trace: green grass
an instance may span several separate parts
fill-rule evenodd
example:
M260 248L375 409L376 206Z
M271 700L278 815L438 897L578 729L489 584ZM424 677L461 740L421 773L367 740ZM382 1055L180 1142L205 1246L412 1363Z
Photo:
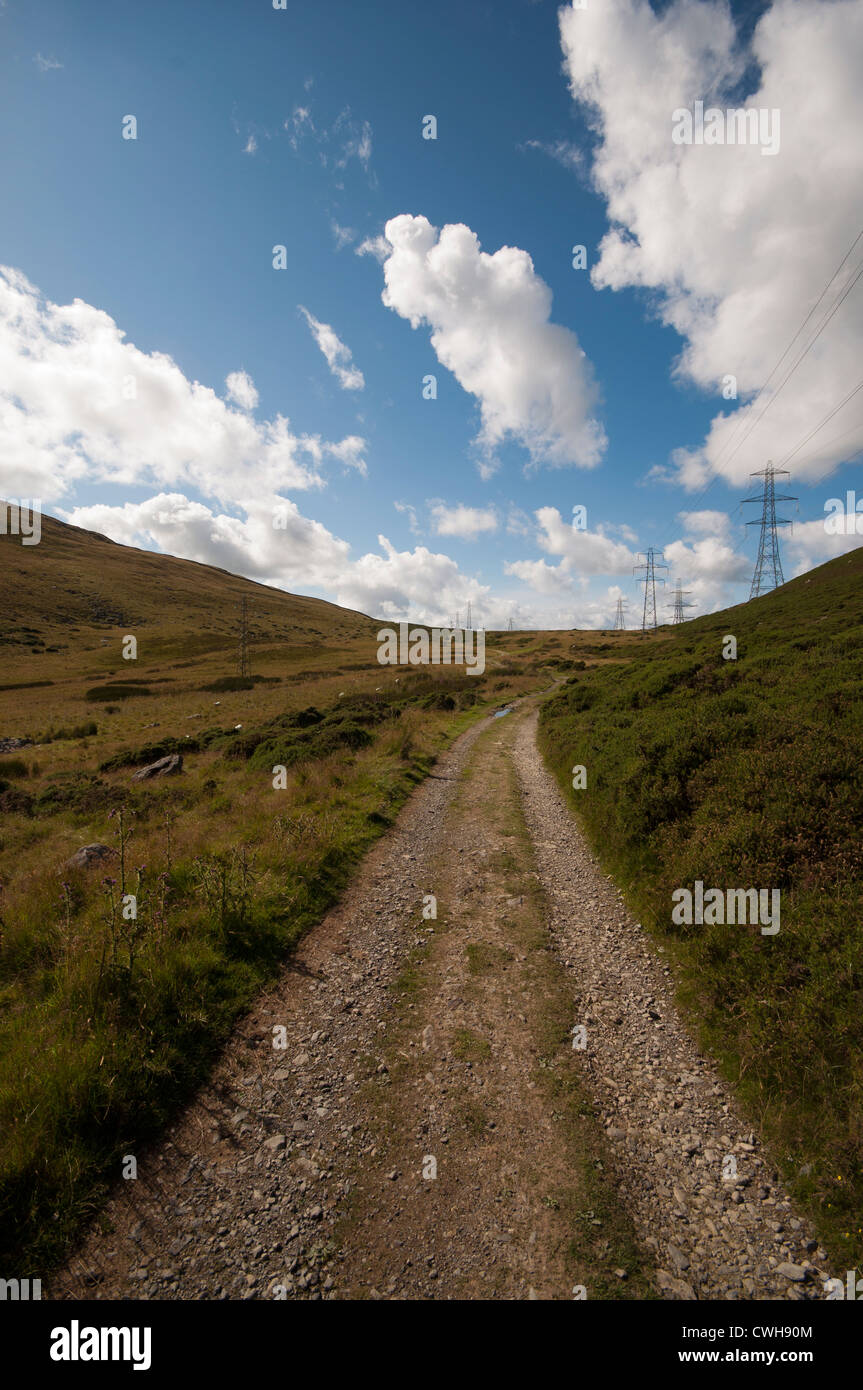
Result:
M540 735L543 750L607 870L612 872L643 921L665 944L677 966L683 1002L759 1124L796 1197L811 1209L831 1252L845 1269L859 1262L863 1248L863 878L861 870L863 690L863 551L856 551L784 586L770 596L644 639L629 659L591 668L569 681L543 707ZM781 931L765 938L756 926L672 926L672 891L698 880L715 888L778 888L781 892ZM722 660L722 641L730 633L738 640L737 660ZM572 767L587 768L587 789L572 790Z

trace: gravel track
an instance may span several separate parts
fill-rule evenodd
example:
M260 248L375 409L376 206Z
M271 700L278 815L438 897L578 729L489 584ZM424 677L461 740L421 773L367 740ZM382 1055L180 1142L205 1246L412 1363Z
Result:
M450 849L449 805L487 718L456 741L368 856L342 900L303 941L289 964L238 1028L211 1079L161 1142L138 1156L138 1179L120 1183L74 1257L52 1282L49 1298L214 1299L381 1297L442 1298L458 1296L461 1285L446 1280L447 1253L409 1258L410 1230L400 1232L401 1260L367 1257L339 1246L351 1222L383 1248L405 1202L405 1188L384 1169L378 1121L368 1108L369 1084L388 1085L387 1030L396 1023L393 986L421 936L423 894L434 891L434 867ZM550 937L573 985L573 1023L587 1027L587 1047L578 1056L621 1172L621 1199L657 1264L655 1283L666 1299L797 1299L823 1296L826 1256L792 1207L714 1067L701 1055L677 1015L668 969L597 865L536 749L533 701L514 715L511 745L538 874L551 908ZM461 1228L460 1275L473 1268L466 1295L482 1298L477 1264L488 1255L487 1194L477 1193L475 1232ZM509 1263L517 1273L499 1296L536 1298L533 1256L516 1252ZM273 1048L275 1027L285 1029L285 1048ZM723 1177L730 1157L738 1176Z
M678 1015L669 968L627 909L613 881L603 874L537 751L535 713L520 728L515 753L527 821L552 914L551 933L578 986L578 1002L572 1022L586 1027L585 1064L609 1134L624 1159L624 1198L658 1264L657 1281L667 1296L682 1299L802 1299L824 1297L822 1281L830 1277L824 1252L807 1224L797 1217L756 1137L742 1118L729 1088L696 1046Z

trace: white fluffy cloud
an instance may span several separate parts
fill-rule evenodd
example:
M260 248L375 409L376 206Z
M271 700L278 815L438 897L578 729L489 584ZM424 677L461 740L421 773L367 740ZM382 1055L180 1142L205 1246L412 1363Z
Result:
M497 516L493 508L475 508L459 504L450 507L444 503L434 503L430 508L434 531L439 535L450 535L466 540L474 540L481 534L496 531L498 526Z
M244 370L229 373L225 398L186 377L168 356L136 349L107 314L79 300L63 307L45 301L19 271L0 268L0 496L70 501L56 513L73 524L101 532L122 543L153 547L286 588L320 590L342 603L375 614L443 622L469 599L480 609L489 592L448 557L423 548L399 553L385 537L378 538L383 551L352 558L350 546L317 521L302 515L285 490L324 486L319 470L327 458L365 474L364 440L356 434L332 443L314 435L296 436L283 416L258 424L250 414L259 401L254 382ZM156 489L154 496L123 504L73 505L77 483Z
M0 495L33 496L49 501L60 498L82 482L194 490L228 505L255 495L323 486L320 467L324 457L357 457L357 436L334 444L311 435L294 435L285 416L258 422L249 414L256 388L245 372L232 373L227 379L228 403L199 382L190 382L169 356L158 352L146 353L124 341L125 335L108 314L79 300L60 306L44 300L20 272L0 266Z
M863 168L863 3L859 0L775 0L760 18L748 49L740 46L726 0L675 0L658 14L646 0L608 0L560 10L561 39L573 97L586 106L597 136L592 179L606 202L611 226L591 275L597 289L645 288L656 295L662 316L686 341L676 369L682 377L720 395L724 377L735 376L741 405L723 404L702 447L675 453L677 477L694 489L716 472L739 486L751 470L782 461L859 381L863 297L859 289L846 299L783 390L782 378L862 261L862 243L756 405L752 395L760 389L860 230L859 190ZM780 113L780 149L772 157L751 145L679 145L671 142L672 113L697 101L709 106L762 108ZM859 395L788 461L796 478L815 479L863 447ZM769 401L765 419L743 438Z
M338 443L327 446L328 455L339 460L347 467L354 468L364 476L367 476L367 465L363 456L367 442L360 436L350 435Z
M539 527L539 545L546 553L558 556L571 572L582 575L614 574L631 569L635 557L627 547L598 532L577 529L569 522L563 520L557 508L547 506L537 510L535 514Z
M730 519L727 513L710 509L704 509L697 511L685 511L678 513L678 519L683 525L688 536L710 537L725 541L730 536Z
M440 232L424 217L403 214L388 221L384 233L389 253L383 264L385 283L382 301L417 328L423 323L431 326L431 343L439 360L479 402L482 424L477 443L487 455L509 439L527 448L532 464L595 466L606 448L605 433L595 417L597 395L592 370L573 332L550 322L551 290L536 273L527 251L504 246L491 255L482 251L476 235L466 225L447 225Z
M245 371L238 371L229 374L226 379L227 397L242 409L248 411L252 410L258 405L259 395L252 379Z
M362 372L353 364L351 350L339 338L331 326L316 319L302 304L299 309L304 316L316 343L326 360L330 370L344 390L363 390L365 383Z
M221 514L179 493L162 493L142 502L78 507L58 513L72 524L104 534L125 545L153 545L164 551L282 587L328 587L334 583L348 560L350 546L332 535L322 524L302 516L293 502L276 495L258 495L244 506L245 518Z
M536 510L536 539L541 549L559 559L556 565L542 559L510 561L504 567L506 573L520 579L535 593L548 595L572 590L576 584L585 589L593 576L631 572L635 559L634 554L625 546L598 531L580 530L562 518L557 508L549 506ZM598 622L589 625L602 625Z
M794 523L791 535L783 538L784 567L786 578L797 576L831 559L863 545L863 513L856 518L857 532L834 534L827 532L823 519Z
M489 603L489 587L462 573L454 559L418 545L413 551L398 551L383 534L377 538L382 553L369 552L352 560L348 543L333 535L320 523L303 516L294 503L276 495L260 496L245 505L243 518L222 514L181 494L160 494L137 504L83 506L59 513L72 524L100 532L123 544L150 546L287 589L323 591L342 605L383 618L397 620L410 617L444 624L471 599L479 621L487 621L501 606Z

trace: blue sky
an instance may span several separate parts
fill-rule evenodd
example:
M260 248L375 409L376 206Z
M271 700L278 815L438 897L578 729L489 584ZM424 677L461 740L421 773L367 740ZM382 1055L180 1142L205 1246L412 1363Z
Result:
M542 3L310 3L112 3L8 0L0 9L0 178L6 195L0 229L0 376L5 405L0 491L126 542L182 554L382 616L446 621L469 600L487 626L607 626L622 594L633 622L641 600L631 571L640 550L656 545L704 611L746 598L758 537L743 530L749 470L790 458L794 535L784 543L786 578L860 541L825 534L824 502L858 486L863 406L853 390L860 362L861 290L853 288L827 321L863 253L863 242L831 280L857 234L862 0L789 0L752 11L686 1L661 9L631 0L589 0L585 10ZM782 111L779 151L672 144L672 112L697 100ZM775 390L823 317L827 322L782 389ZM826 284L830 289L801 337L793 337ZM573 505L587 506L587 530L572 530ZM423 378L435 374L438 398L423 400ZM572 247L585 245L587 269L573 269ZM437 117L437 139L421 138L427 114ZM125 116L135 116L137 139L122 138ZM819 99L797 77L804 59ZM737 399L722 398L728 374L736 376ZM285 269L273 268L273 247L285 247Z

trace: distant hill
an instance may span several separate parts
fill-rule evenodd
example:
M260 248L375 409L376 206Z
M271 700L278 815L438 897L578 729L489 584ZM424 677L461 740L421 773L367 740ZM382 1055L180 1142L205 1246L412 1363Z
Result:
M248 600L248 619L252 635L258 640L295 638L303 643L320 639L340 641L369 636L376 625L372 618L321 599L297 595L257 583L212 566L118 544L101 535L43 515L40 544L24 546L18 536L0 535L0 643L18 641L22 627L47 639L70 627L129 627L157 626L163 633L178 630L226 636L236 634L238 606L244 597Z

